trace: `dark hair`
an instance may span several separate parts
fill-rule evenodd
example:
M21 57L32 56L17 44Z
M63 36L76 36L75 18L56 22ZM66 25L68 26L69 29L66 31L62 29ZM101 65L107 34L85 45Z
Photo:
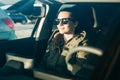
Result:
M71 13L71 17L74 21L78 21L78 18L75 12L73 11L75 10L74 7L65 7L67 8L62 8L58 13L58 14L63 11L66 11Z
M76 6L63 8L58 12L58 14L62 11L66 11L71 12L71 16L74 20L79 22L78 26L76 28L75 33L78 34L82 31L85 30L87 32L91 32L91 31L93 28L94 23L94 19L92 9L90 6L84 5L74 5Z

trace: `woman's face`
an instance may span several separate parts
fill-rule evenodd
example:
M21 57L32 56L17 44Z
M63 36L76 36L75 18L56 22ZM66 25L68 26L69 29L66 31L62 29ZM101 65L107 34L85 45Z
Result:
M71 17L71 13L66 11L62 11L58 14L58 18L56 18L60 21L59 22L57 26L58 29L61 34L74 34L74 33L76 26L76 22L74 22L70 19L73 19ZM62 22L65 21L66 21L66 23Z

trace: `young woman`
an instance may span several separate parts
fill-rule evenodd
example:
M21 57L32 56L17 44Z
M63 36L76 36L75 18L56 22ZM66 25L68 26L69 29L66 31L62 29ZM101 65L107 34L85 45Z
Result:
M41 66L45 65L44 66L45 68L56 72L59 74L70 75L72 75L70 71L68 70L65 62L65 58L68 53L69 55L69 50L73 49L73 48L82 45L80 46L85 46L89 45L87 37L87 32L85 30L81 30L78 32L77 28L79 24L78 17L78 16L74 10L74 8L65 8L61 10L60 10L58 14L57 19L55 19L55 25L57 26L58 30L54 32L48 43L48 47L43 60L41 64L42 64ZM92 60L88 59L89 57L88 58L89 53L84 52L80 51L73 55L71 59L70 58L70 63L72 64L76 64L80 66L81 68L75 75L82 78L83 77L85 77L87 79L89 76L89 71L87 72L85 71L87 70L82 68L83 64L88 64L86 63L93 64ZM81 26L79 26L80 28L83 29Z

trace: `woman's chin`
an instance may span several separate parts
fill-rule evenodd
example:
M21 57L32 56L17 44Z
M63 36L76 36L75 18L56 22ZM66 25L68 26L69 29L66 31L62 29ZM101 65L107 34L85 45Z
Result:
M60 31L59 30L60 34L64 34L65 33Z

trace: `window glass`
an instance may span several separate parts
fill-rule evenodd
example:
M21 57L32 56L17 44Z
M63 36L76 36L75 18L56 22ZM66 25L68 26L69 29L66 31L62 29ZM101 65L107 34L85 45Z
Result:
M11 19L9 20L13 22L9 24L14 26L13 27L11 30L8 30L10 31L5 33L7 34L0 33L2 36L0 38L3 39L11 40L15 39L19 39L23 38L30 37L34 28L35 24L37 20L37 17L40 15L41 5L37 5L34 1L35 0L0 0L0 6L1 10L5 12L7 16L8 17ZM3 25L2 22L0 25L5 26L9 28L9 25L7 24ZM38 8L35 8L37 7L33 5L36 4ZM0 11L1 14L0 17L2 17L2 14ZM35 14L33 16L33 13L37 13ZM3 17L3 19L6 18L6 17ZM1 27L0 31L2 29ZM5 16L5 14L3 15L4 16ZM7 29L6 31L8 31Z

